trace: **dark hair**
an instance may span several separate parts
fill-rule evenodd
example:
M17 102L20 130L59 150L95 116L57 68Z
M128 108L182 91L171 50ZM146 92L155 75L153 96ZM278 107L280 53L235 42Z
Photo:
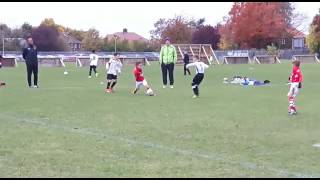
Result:
M119 53L114 53L114 57L115 56L119 55Z
M293 60L293 64L298 67L300 66L300 61L299 60L295 60L294 62Z
M95 50L92 50L92 53L95 53Z
M32 36L27 36L26 39L27 40L30 38L32 38Z
M140 62L136 62L136 66L139 66L137 65L142 64L142 62L138 61Z

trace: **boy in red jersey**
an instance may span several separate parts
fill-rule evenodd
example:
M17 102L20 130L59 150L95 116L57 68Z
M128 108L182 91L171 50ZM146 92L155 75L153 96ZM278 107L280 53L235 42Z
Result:
M141 62L137 62L133 72L134 75L136 80L136 86L132 93L135 94L136 94L138 90L139 90L141 86L144 86L146 88L146 92L150 92L152 93L148 95L152 95L153 93L151 89L143 75L142 68L142 64Z
M296 61L293 61L294 66L293 67L292 74L289 78L290 82L290 88L288 93L289 107L288 106L289 115L296 115L297 113L297 111L295 103L295 99L298 94L299 91L302 87L303 76L300 67L300 61Z

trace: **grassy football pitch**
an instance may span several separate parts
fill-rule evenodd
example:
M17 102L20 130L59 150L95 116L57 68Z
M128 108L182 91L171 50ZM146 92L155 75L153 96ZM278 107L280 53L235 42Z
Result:
M320 143L319 78L319 64L302 64L304 79L303 88L297 99L299 115L295 116L288 116L287 111L288 104L286 95L288 90L286 83L292 67L289 63L270 65L223 65L208 69L200 88L200 98L192 99L191 81L193 76L183 77L183 66L176 66L174 89L162 89L160 68L156 62L151 65L144 68L144 74L157 96L149 97L140 92L135 96L131 94L135 82L132 73L133 66L124 66L114 94L104 94L104 86L105 72L103 67L97 68L101 75L97 78L88 79L88 69L68 65L68 75L63 74L64 68L40 68L40 89L27 89L25 65L21 64L18 68L0 69L0 79L6 82L7 86L0 89L0 177L320 177L319 149L311 145ZM234 75L244 75L261 80L271 80L271 85L264 87L244 87L222 84L223 77L230 77Z

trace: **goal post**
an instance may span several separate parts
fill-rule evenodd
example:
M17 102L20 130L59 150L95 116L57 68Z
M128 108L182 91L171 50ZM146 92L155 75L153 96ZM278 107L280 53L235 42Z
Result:
M260 55L258 56L254 56L254 62L258 64L272 64L281 63L280 59L276 56L270 55Z
M303 63L320 63L319 59L318 59L317 55L293 55L292 57L292 61L297 60L298 60Z
M223 64L250 64L251 62L250 57L248 56L224 56Z
M48 56L40 56L39 58L38 56L38 61L40 66L47 67L65 67L65 65L62 57Z
M16 67L18 66L17 59L18 58L12 57L3 57L2 63L2 67Z

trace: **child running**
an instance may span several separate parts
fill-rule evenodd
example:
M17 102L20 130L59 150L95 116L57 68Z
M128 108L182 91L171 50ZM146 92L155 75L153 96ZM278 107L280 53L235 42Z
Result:
M119 58L121 58L120 57L119 53L115 53L113 58L111 58L109 62L106 64L107 74L107 85L106 92L108 93L112 93L115 85L116 85L117 81L117 75L121 73L122 64Z
M195 66L196 70L196 74L193 79L192 83L192 87L194 94L193 98L195 98L199 97L199 86L202 81L204 77L204 74L205 68L206 70L209 66L208 65L204 63L199 60L196 60L196 62L188 64L186 67L187 68L194 66Z
M98 77L98 74L96 69L98 64L98 60L99 58L97 54L96 55L95 51L94 49L90 55L89 54L90 59L90 63L89 78L88 76L89 80L91 78L92 70L95 72L95 76Z
M300 61L293 61L293 68L291 76L289 78L290 83L290 87L289 91L287 95L288 96L289 104L288 110L289 115L296 115L297 113L296 105L295 104L296 96L297 96L299 91L302 87L303 76L300 67Z
M150 92L152 93L148 95L154 95L151 89L143 75L142 68L142 64L141 62L137 62L133 71L134 77L135 75L136 82L136 86L132 93L135 94L136 94L139 89L140 89L142 85L143 86L146 88L146 92Z

